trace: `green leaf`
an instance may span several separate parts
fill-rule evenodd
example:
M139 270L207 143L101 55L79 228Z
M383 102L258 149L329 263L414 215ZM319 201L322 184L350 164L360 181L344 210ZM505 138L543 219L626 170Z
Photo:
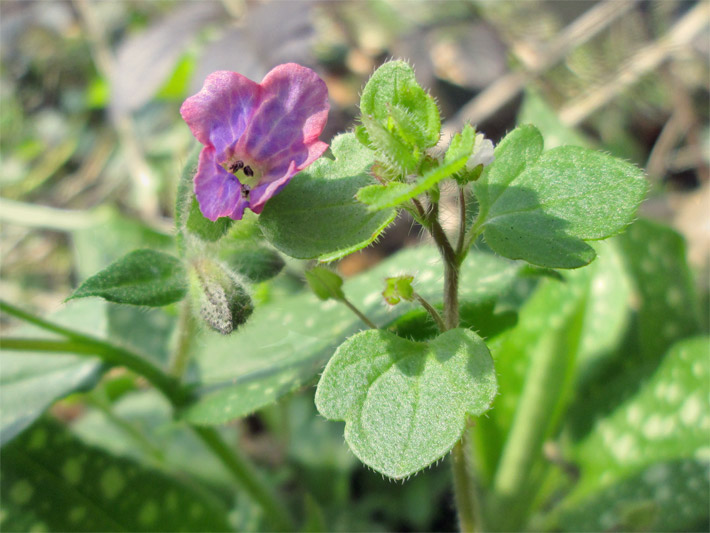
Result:
M220 424L251 413L315 378L342 340L366 327L346 306L335 301L321 301L313 294L301 294L280 298L272 303L257 307L252 317L239 333L237 358L233 339L226 339L214 334L205 334L203 348L194 359L202 381L197 388L198 400L181 414L188 420L200 424ZM441 265L439 255L433 247L420 247L401 251L371 270L346 281L342 288L353 304L377 324L388 324L412 308L402 305L389 309L382 303L381 284L383 279L408 271L416 264L416 291L434 305L441 302ZM462 302L481 302L495 299L512 285L520 265L485 253L471 252L461 266L460 295Z
M573 385L583 378L588 380L603 362L613 355L625 331L630 300L629 281L617 247L610 242L596 243L600 258L586 269L562 272L562 281L551 278L542 279L534 291L519 309L517 325L489 343L496 365L500 394L494 409L478 423L474 431L482 455L478 461L481 469L479 476L484 483L493 476L502 448L514 422L529 405L521 399L532 371L542 363L552 365L547 382L539 391L535 405L547 402L546 419L535 424L535 437L529 436L525 446L537 448L541 454L543 441L553 435L559 426L559 421L572 399Z
M360 460L380 473L396 479L404 478L424 468L444 456L461 437L468 415L478 416L487 411L497 392L496 378L491 357L483 340L470 330L454 329L446 332L428 343L413 342L381 330L370 330L354 335L339 347L323 373L316 394L316 404L321 414L329 419L346 421L345 437L351 449Z
M204 444L187 425L174 420L174 411L169 401L155 389L145 389L129 391L107 407L93 407L101 398L103 391L99 387L86 403L85 411L80 418L72 422L71 431L88 445L100 448L110 454L132 459L142 464L167 470L187 472L198 479L224 487L230 487L233 483L232 476L214 455L205 452ZM234 428L224 428L224 438L229 439L230 445L236 445Z
M560 523L565 530L604 530L621 526L631 530L642 526L653 531L683 530L708 517L710 450L707 439L710 428L710 360L708 356L709 337L698 337L680 342L672 347L655 373L635 394L608 416L598 420L592 432L574 448L574 456L581 469L581 477L572 494L561 504ZM648 506L652 512L645 513L650 523L627 523L636 515L632 511L640 506Z
M53 423L44 422L36 425L29 431L3 449L2 479L3 503L3 529L28 531L41 528L55 531L230 531L225 508L220 502L185 482L169 476L160 471L147 469L129 460L114 457L100 450L86 445Z
M360 102L360 110L363 117L370 117L390 131L398 130L398 138L410 140L410 146L416 147L421 151L438 143L441 128L439 112L435 102L418 84L412 67L403 61L390 61L379 67L371 77L363 90ZM377 147L377 141L373 138L369 127L365 125L371 141ZM415 132L417 126L419 131Z
M498 197L506 188L528 166L532 165L543 152L543 139L539 131L532 125L522 125L510 132L494 149L495 161L486 167L474 186L474 190L482 211L487 211L494 204Z
M596 418L607 415L634 393L656 370L665 353L673 343L701 332L698 297L685 256L685 244L683 238L668 227L642 219L633 224L625 233L614 240L615 247L620 253L622 265L612 266L607 271L628 272L627 289L615 283L614 293L631 291L630 300L633 304L633 313L622 344L617 342L617 348L608 354L611 344L607 344L606 354L601 357L583 358L581 362L593 375L581 376L579 399L573 407L569 421L572 434L578 439L590 430ZM613 313L608 309L602 316L611 317ZM609 295L607 304L615 300ZM599 338L597 345L606 344Z
M686 245L682 236L667 226L647 220L641 219L631 226L619 239L629 269L633 274L634 293L638 304L638 339L643 356L647 359L658 360L672 344L681 339L700 332L700 306L694 280L686 258Z
M135 305L162 306L181 300L185 296L187 288L185 271L180 260L169 254L148 249L133 251L110 265L81 284L67 300L95 296L101 297L112 302Z
M283 191L268 202L259 218L259 222L265 236L277 249L292 257L307 259L313 258L328 261L342 257L370 245L394 219L396 212L391 210L375 213L370 212L354 198L357 191L373 181L368 172L374 161L372 152L360 144L353 134L343 134L336 137L331 146L335 160L322 157L296 176Z
M407 174L415 171L421 160L423 155L421 151L407 144L407 142L399 136L388 130L386 126L382 124L370 116L364 115L359 118L367 132L369 142L373 147L376 153L376 158L402 174Z
M558 268L575 268L589 263L594 257L594 250L583 241L606 238L623 230L631 221L647 187L641 171L635 166L602 153L578 147L568 146L556 148L536 157L541 147L537 130L530 126L523 126L510 133L496 151L496 159L484 172L475 189L481 204L481 221L486 241L496 252L513 259L523 259L538 266Z
M456 134L452 140L442 163L426 172L412 183L390 182L385 185L370 185L359 190L356 197L359 201L368 205L369 210L374 211L395 207L427 191L444 179L451 177L464 168L473 148L475 137L475 130L468 125L461 134Z
M345 296L342 289L343 279L336 273L324 266L317 266L305 272L306 281L318 298L323 301L331 299L340 300L344 300Z
M97 359L68 355L49 354L40 352L11 351L4 349L0 352L1 373L0 379L0 444L4 444L12 439L31 424L54 402L78 390L83 390L94 386L101 375L102 365ZM92 335L101 335L106 329L105 303L101 301L87 300L75 302L62 308L50 317L53 322L75 329L82 330ZM13 336L37 339L57 339L56 335L40 329L35 326L25 325L12 332Z
M192 200L186 224L186 229L204 241L212 242L216 242L226 234L235 220L228 217L222 217L213 222L202 215L196 196L192 195Z

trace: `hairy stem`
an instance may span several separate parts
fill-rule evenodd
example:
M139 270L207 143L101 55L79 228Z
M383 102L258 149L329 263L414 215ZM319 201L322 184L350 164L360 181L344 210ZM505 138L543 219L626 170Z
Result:
M178 336L177 345L172 355L169 367L169 374L180 380L186 371L197 331L195 318L191 306L189 298L185 298L181 304L180 314L178 326Z
M188 390L182 387L178 381L166 374L143 357L123 348L117 347L100 340L73 332L72 338L68 340L34 339L18 338L5 338L2 342L3 348L7 350L44 352L55 353L66 353L84 356L96 356L105 363L112 366L123 366L143 377L159 390L176 406L184 405L190 397Z
M445 268L444 275L444 320L446 329L452 329L458 327L459 319L458 287L459 275L459 263L455 253L443 229L438 220L438 204L434 204L436 207L432 210L430 215L431 227L431 233L443 258Z
M235 448L228 446L214 428L199 426L192 426L193 431L197 434L206 446L222 461L234 478L257 503L262 507L265 517L276 531L291 531L295 529L293 520L287 510L282 504L271 489L258 474L252 465L245 457L241 456Z
M415 291L413 293L413 297L419 302L435 321L440 331L445 331L446 327L444 322L441 316L433 306L425 299Z
M369 327L372 329L378 329L378 326L376 325L365 315L353 304L346 298L343 298L339 300L346 305L356 316Z
M459 525L461 533L471 533L478 530L476 518L475 489L472 479L468 455L466 452L467 441L466 437L467 431L465 430L461 439L454 447L452 451L452 462L454 481L455 497L459 520Z
M466 229L466 210L467 208L464 187L458 187L459 220L459 227L455 251L455 254L457 258L461 256L464 244Z

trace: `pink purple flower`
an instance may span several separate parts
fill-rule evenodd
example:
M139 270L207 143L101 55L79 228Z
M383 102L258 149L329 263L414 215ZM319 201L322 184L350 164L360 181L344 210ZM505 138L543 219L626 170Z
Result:
M227 216L239 221L247 207L259 214L268 200L282 189L294 175L305 168L322 155L329 146L318 139L326 123L329 109L327 89L322 79L312 70L293 63L276 66L258 84L235 72L219 71L210 74L199 92L185 101L180 110L182 116L199 142L203 144L194 181L194 190L203 215L211 220Z

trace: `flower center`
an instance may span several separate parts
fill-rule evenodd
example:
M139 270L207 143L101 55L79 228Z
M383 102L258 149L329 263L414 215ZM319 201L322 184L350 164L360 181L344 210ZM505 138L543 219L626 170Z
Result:
M261 177L261 172L251 164L235 157L236 158L231 158L222 164L223 168L234 175L237 178L241 185L241 191L242 197L248 199L251 189L257 185Z

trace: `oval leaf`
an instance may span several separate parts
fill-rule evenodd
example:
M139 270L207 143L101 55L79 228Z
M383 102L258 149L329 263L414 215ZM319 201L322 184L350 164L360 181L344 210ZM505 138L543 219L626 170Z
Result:
M368 330L355 335L340 346L326 368L318 386L315 405L326 418L346 421L345 438L356 456L367 465L387 476L398 479L411 475L444 456L460 438L466 423L467 415L480 415L488 409L497 391L496 379L491 356L483 340L471 330L455 329L444 333L429 343L413 342L382 330Z
M505 138L496 151L496 159L476 186L476 193L481 204L481 213L486 241L498 253L512 259L522 259L540 266L556 268L575 268L589 263L595 256L594 251L583 241L606 238L623 230L631 221L647 189L642 171L633 165L600 152L573 146L559 147L540 155L542 148L539 132L532 126L521 126Z
M187 288L185 271L180 260L169 254L148 249L144 249L131 252L88 279L73 293L69 300L93 296L98 296L112 302L135 305L162 306L181 300L185 296Z
M396 212L392 208L371 214L366 207L355 200L355 195L359 189L373 182L368 172L374 161L372 152L360 144L353 134L342 134L335 138L331 147L336 160L322 157L311 165L306 171L299 173L281 193L268 202L259 218L259 222L265 236L277 249L292 257L303 259L317 258L323 261L330 261L347 255L371 244L394 219Z

